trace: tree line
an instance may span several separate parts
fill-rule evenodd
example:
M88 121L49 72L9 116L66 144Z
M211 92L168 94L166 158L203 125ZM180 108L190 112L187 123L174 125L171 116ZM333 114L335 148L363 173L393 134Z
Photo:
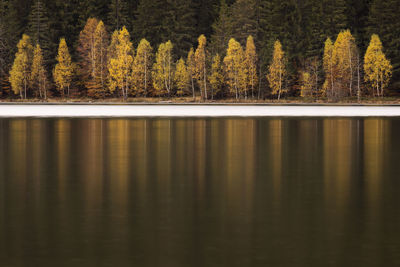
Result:
M197 92L205 99L228 97L259 98L285 95L315 97L325 96L334 99L345 96L364 95L381 95L388 86L395 89L398 79L399 61L398 45L399 28L396 15L400 9L398 1L380 1L376 0L356 1L306 0L302 1L252 0L170 1L160 0L132 1L86 0L82 1L0 0L0 91L7 93L11 91L11 70L19 50L17 37L26 34L32 47L30 68L34 69L33 58L38 44L42 52L43 71L47 72L47 83L40 85L53 95L70 93L75 96L105 97L110 95L133 96L168 96L192 94ZM381 37L384 45L382 52L389 65L380 77L379 88L368 79L364 59L371 37L375 32ZM331 71L326 68L325 41L330 37L333 48L343 42L336 43L343 29L351 28L351 47L347 62L337 62L339 52L345 49L335 49ZM61 38L68 44L72 68L69 85L60 90L60 82L54 77L59 55L57 47ZM116 36L115 31L121 32L124 25L129 37L127 62L121 64L122 55L113 55L110 49L114 42L115 47L122 45ZM26 79L27 96L41 96L38 82ZM105 21L102 44L94 44L94 34L100 21ZM142 48L146 50L143 64L149 66L141 70L134 69L142 65L139 55ZM276 40L280 40L282 55L280 60L276 53ZM253 59L249 60L250 54L249 35L254 45ZM194 62L196 51L199 60L204 54L204 64L198 67L199 62ZM204 32L204 50L200 48L200 34ZM334 82L330 88L325 82L329 74ZM272 64L279 70L275 76L270 74ZM100 51L100 63L96 62L95 51ZM96 22L88 23L91 16L97 16ZM123 91L118 84L123 80L125 85ZM132 70L126 69L132 59ZM92 51L88 60L85 51ZM28 7L23 15L22 5ZM344 90L345 84L352 89ZM104 45L102 49L92 47ZM110 69L111 61L115 69ZM185 77L189 77L188 86ZM281 60L283 64L275 64Z

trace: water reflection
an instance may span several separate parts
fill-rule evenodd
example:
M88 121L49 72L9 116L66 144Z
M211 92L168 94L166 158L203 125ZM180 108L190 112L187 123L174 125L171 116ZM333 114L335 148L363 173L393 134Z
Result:
M397 264L400 256L400 215L397 207L400 197L396 156L400 150L398 138L400 131L400 120L374 119L361 120L351 119L158 119L24 120L4 119L0 120L0 249L0 265L19 266L33 265L48 266L129 266L133 263L143 266L298 266L323 265L328 262L336 266L372 266Z

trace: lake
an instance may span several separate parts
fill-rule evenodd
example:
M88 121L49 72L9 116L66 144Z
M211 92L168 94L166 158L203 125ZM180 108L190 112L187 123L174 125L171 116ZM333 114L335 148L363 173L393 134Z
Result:
M64 119L0 119L0 266L161 266L166 267L195 266L400 266L400 119L396 118L233 118Z

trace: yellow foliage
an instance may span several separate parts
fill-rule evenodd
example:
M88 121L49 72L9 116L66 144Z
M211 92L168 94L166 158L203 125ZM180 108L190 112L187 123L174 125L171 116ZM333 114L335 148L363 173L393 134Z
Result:
M354 74L356 70L356 57L358 53L354 38L348 29L340 32L336 40L333 48L332 57L332 63L333 67L332 74L334 81L334 93L338 96L352 95L353 93Z
M47 76L47 72L44 66L44 63L42 51L39 44L37 44L34 53L32 65L31 76L31 82L33 87L37 87L39 94L40 98L41 97L47 98L47 82L48 84Z
M239 93L246 85L244 62L244 53L242 48L239 42L238 43L233 37L229 42L226 57L225 55L224 61L225 71L227 84L229 88L231 93L235 93L236 99L239 99Z
M323 86L323 90L322 94L326 96L331 97L333 94L334 81L333 78L333 44L330 38L328 38L325 42L324 52L323 59L323 67L325 75L325 81Z
M188 53L187 62L187 67L191 82L192 91L193 99L195 98L194 80L195 78L195 70L196 66L194 58L194 51L193 46Z
M178 90L177 91L177 95L181 96L187 94L189 86L189 79L190 79L185 62L183 58L181 58L177 63L174 78L175 83Z
M206 44L207 40L205 36L201 35L198 39L198 46L195 52L194 58L195 64L195 76L198 84L200 88L202 99L207 99L207 80L206 59Z
M211 74L209 78L209 81L211 85L212 93L211 92L212 98L221 93L224 81L223 70L222 71L221 60L219 54L216 54L213 59L212 65Z
M254 89L258 81L257 70L257 61L258 61L256 49L254 42L253 36L249 36L247 39L245 54L245 65L247 77L246 82L245 93L247 97L247 91L251 91L251 94L253 98L254 96Z
M58 90L64 94L67 87L67 91L68 97L69 95L70 87L73 75L74 68L72 63L70 53L69 55L68 47L64 38L61 38L60 41L57 58L56 57L57 63L53 71L53 77L56 84Z
M306 72L301 72L301 97L310 97L312 96L312 92L313 82L310 73Z
M134 89L137 94L143 93L146 97L148 93L148 88L150 84L151 78L152 52L153 50L150 44L146 39L142 39L138 45L136 57L135 56L133 67L133 85Z
M108 67L109 73L109 81L110 91L112 92L118 87L122 92L124 99L128 98L129 89L131 88L132 76L133 52L133 46L130 40L130 35L125 26L118 33L117 40L115 40L116 36L117 35L113 34L113 39L110 46L115 46L115 52L111 54L112 57L110 58Z
M88 84L86 86L88 89L88 95L95 97L100 97L101 93L104 96L107 81L108 77L107 58L108 46L108 35L104 24L101 20L97 25L96 29L94 33L94 56L95 60L94 67L94 75L92 85Z
M156 61L153 67L152 78L153 76L153 84L154 88L159 96L160 96L166 93L170 96L172 92L173 73L172 58L172 52L173 46L170 40L168 42L160 44L159 48L156 54Z
M20 94L21 98L26 98L27 94L27 91L30 79L31 61L32 61L33 47L31 43L29 35L24 34L19 42L17 46L18 50L15 56L15 59L12 68L10 72L10 81L12 89L15 94Z
M279 40L277 40L274 45L273 57L271 65L269 67L269 72L267 76L268 81L274 95L278 94L278 101L280 98L281 94L283 90L283 84L286 74L286 58L284 53L282 49L282 46Z
M370 43L365 55L364 60L364 64L365 80L372 88L375 96L375 91L378 96L383 96L384 90L389 84L391 77L393 68L389 60L388 60L383 52L383 48L382 44L378 35L372 35Z

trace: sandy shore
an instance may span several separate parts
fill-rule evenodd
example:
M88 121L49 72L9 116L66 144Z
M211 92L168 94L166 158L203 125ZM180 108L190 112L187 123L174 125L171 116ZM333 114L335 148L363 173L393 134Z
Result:
M277 105L58 105L16 104L0 104L0 117L104 117L206 117L400 117L400 106L320 106L316 105L312 106L298 105L281 106Z

